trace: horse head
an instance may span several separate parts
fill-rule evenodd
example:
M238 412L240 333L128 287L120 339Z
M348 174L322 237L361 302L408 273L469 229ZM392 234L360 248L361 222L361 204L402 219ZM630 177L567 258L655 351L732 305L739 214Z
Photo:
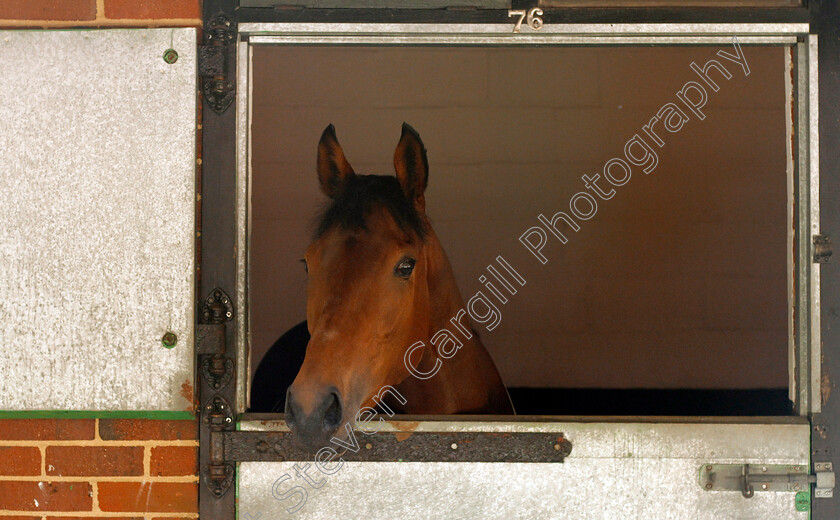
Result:
M318 147L317 170L321 190L332 200L322 216L313 241L306 250L304 261L308 274L306 315L311 336L301 369L286 396L286 421L297 438L306 444L324 443L347 421L353 422L357 411L384 385L397 385L410 375L403 361L406 346L429 334L431 307L429 285L431 262L426 244L432 231L425 215L424 191L427 185L428 167L424 145L414 129L405 123L394 156L395 175L356 175L338 142L332 124L323 131Z

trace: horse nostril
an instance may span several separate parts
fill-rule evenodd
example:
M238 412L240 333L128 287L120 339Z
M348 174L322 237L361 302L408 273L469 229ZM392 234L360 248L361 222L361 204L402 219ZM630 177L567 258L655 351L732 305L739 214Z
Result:
M325 413L323 423L324 430L330 433L334 432L338 427L340 423L342 415L342 409L338 393L332 392L329 397L331 401Z

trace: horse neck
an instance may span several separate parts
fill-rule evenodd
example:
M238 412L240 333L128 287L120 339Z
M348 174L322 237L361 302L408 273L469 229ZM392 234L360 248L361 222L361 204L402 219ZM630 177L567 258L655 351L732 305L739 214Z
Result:
M426 347L421 364L427 370L435 365L436 359L440 359L442 367L433 378L418 383L414 389L423 403L418 410L409 413L508 412L509 402L506 391L496 368L476 333L472 331L467 315L459 320L463 327L470 331L471 337L467 339L450 321L464 306L463 299L457 286L450 263L436 236L431 230L426 240L429 299L432 303ZM448 359L439 358L435 347L428 341L433 335L444 328L461 338L463 345L453 357Z
M451 328L450 318L454 317L459 310L464 308L463 299L456 282L455 277L448 259L439 241L434 232L430 231L426 241L427 255L427 270L429 298L432 305L428 332L432 335L442 328ZM462 322L467 323L466 317Z

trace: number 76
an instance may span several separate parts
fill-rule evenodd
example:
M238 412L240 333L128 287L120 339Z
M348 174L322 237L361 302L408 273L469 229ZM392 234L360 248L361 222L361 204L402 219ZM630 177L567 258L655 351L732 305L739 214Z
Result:
M509 10L508 15L510 17L519 16L514 28L513 32L519 33L524 19L526 21L527 25L534 30L538 30L542 28L544 21L539 17L544 14L543 9L536 7L526 10Z

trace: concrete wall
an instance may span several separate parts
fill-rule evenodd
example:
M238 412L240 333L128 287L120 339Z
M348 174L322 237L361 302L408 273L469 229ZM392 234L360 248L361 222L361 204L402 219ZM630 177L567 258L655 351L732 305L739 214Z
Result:
M743 47L750 75L734 62L718 57L731 75L730 81L716 75L720 92L709 89L702 121L674 95L688 81L700 81L689 66L693 61L702 66L720 50L734 54L732 45L686 48L545 48L541 49L423 48L254 48L253 191L251 285L253 365L282 333L305 317L305 275L299 261L309 240L312 219L325 200L318 190L315 172L315 148L323 127L333 122L348 159L358 173L393 173L392 156L403 120L415 126L428 148L430 179L426 198L429 215L450 257L465 297L482 288L477 279L499 253L518 269L529 283L503 307L500 327L481 334L509 386L648 388L763 388L787 386L786 152L785 83L789 78L782 48ZM667 144L657 149L659 164L647 175L634 166L631 180L598 210L564 246L553 238L543 251L549 261L544 266L517 241L525 230L538 224L537 215L569 210L569 199L584 188L581 175L599 173L610 158L623 156L624 144L667 102L680 104L690 119L678 133L660 132Z

